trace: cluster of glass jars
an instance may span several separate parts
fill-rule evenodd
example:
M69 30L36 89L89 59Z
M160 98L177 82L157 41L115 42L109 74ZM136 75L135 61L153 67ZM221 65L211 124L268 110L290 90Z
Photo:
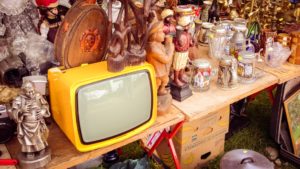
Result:
M196 32L198 43L201 45L209 45L209 53L210 57L218 60L219 62L218 74L217 83L218 87L225 89L233 89L238 86L238 82L243 83L251 83L255 81L255 65L256 59L255 48L250 42L246 43L247 41L246 37L247 31L246 20L241 18L237 18L233 21L226 20L219 23L215 23L201 22L198 20L195 22L197 26ZM206 62L197 60L192 63L194 70L193 76L191 82L191 87L196 91L201 91L206 90L210 87L203 86L203 82L204 78L203 74L198 72L210 72L206 73L206 80L210 78L212 74L211 71L211 67ZM200 82L196 81L200 78ZM198 77L199 73L202 75ZM205 84L209 84L209 82Z

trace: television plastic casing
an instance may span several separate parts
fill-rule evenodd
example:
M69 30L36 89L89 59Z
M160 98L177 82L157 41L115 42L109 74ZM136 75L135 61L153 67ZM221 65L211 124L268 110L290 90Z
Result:
M80 65L82 66L69 69L65 69L57 67L49 69L48 73L49 89L52 116L57 124L76 148L79 151L84 152L93 150L117 143L129 138L137 134L150 127L155 122L157 114L157 94L155 72L151 64L146 63L136 66L129 66L120 72L113 73L107 71L107 61L97 63ZM112 79L125 75L132 74L145 70L149 76L152 99L152 110L149 120L135 127L131 130L116 136L113 136L107 139L97 142L86 144L82 141L80 134L80 128L77 115L76 94L78 89L83 86L94 83ZM127 106L137 106L135 102L130 105ZM113 124L106 127L113 127L117 124ZM119 105L111 105L115 107ZM94 129L98 131L102 129Z

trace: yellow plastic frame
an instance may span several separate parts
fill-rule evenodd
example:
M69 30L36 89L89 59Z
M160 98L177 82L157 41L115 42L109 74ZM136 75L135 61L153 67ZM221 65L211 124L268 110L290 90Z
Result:
M155 122L157 114L157 91L155 73L153 66L147 63L141 65L135 66L129 66L120 72L114 73L107 71L107 61L91 64L87 64L77 67L65 70L61 68L53 68L48 71L49 90L51 107L51 111L54 119L58 125L75 147L79 151L84 152L93 150L111 145L120 142L133 136L139 133L148 128ZM153 98L152 103L152 115L149 121L138 127L119 136L99 142L95 143L87 144L83 144L80 139L78 127L76 117L76 91L79 87L98 81L120 76L131 73L135 72L145 70L149 73L151 81L152 89L152 94Z

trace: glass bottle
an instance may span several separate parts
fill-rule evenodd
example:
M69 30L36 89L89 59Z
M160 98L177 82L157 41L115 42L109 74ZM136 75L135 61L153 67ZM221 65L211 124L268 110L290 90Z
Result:
M212 23L215 16L216 21L219 21L219 11L218 0L213 0L212 4L209 9L208 14L208 22L211 22Z
M244 33L246 30L247 29L245 25L241 24L237 24L234 26L234 30L235 32L231 40L231 54L237 58L238 57L238 53L245 50L245 46L246 42L245 33Z

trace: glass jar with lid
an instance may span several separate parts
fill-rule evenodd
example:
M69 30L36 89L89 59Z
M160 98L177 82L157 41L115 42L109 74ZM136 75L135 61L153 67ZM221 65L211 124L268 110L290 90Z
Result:
M208 38L210 30L214 25L214 24L207 22L203 22L201 26L201 29L199 35L199 40L201 43L202 44L208 44L209 40Z
M254 52L247 51L243 51L239 53L238 62L238 71L239 82L242 83L251 83L255 81L255 67L256 57Z
M211 65L209 61L205 59L197 59L193 61L192 62L192 75L190 81L190 85L192 90L195 92L205 91L209 89L211 76L212 76L212 69Z
M230 56L224 56L226 57L222 57L219 61L218 76L217 82L217 86L221 88L222 89L228 90L237 88L238 86L237 67L237 61L234 57Z
M219 59L223 56L225 55L225 46L227 41L226 30L223 26L219 25L212 27L209 36L209 51L210 57L214 58Z
M235 24L233 27L233 28L235 32L231 40L231 54L235 56L236 58L238 57L238 53L245 50L246 40L245 36L245 32L247 29L246 25L242 24Z

